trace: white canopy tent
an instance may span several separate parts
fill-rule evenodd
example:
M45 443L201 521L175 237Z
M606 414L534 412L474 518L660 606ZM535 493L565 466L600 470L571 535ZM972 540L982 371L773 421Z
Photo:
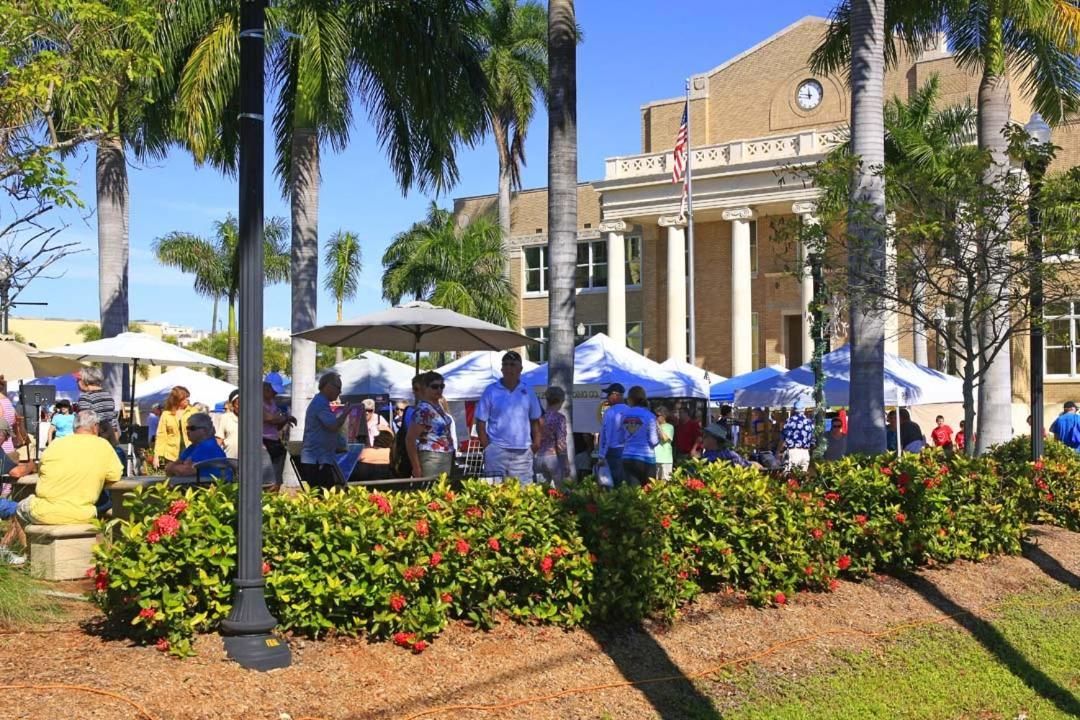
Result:
M504 351L477 351L458 358L436 369L443 377L446 386L442 395L450 402L478 400L489 385L500 380L502 376L501 363ZM411 382L412 374L410 368L410 375L392 387L391 396L397 398L412 398ZM523 358L523 373L535 369L538 365Z
M713 383L721 382L727 379L723 376L716 373L712 373L689 362L675 358L669 358L659 364L664 368L698 380L704 384L706 395L709 388Z
M176 368L142 382L139 386L134 400L142 413L156 403L163 403L173 387L178 385L186 388L190 393L190 402L204 404L212 409L219 403L227 401L229 395L237 386L204 373L187 368Z
M330 370L338 373L342 379L342 397L346 399L367 396L388 395L392 398L411 398L411 381L416 372L412 366L385 357L372 351L365 351L359 356L334 365ZM404 392L397 395L395 389L405 388Z
M612 340L604 334L598 334L576 347L574 359L574 385L606 385L617 382L622 384L627 389L635 385L642 386L649 397L679 397L708 399L708 387L695 378L670 369ZM522 380L532 386L548 385L547 363L521 375Z
M885 353L884 403L888 405L905 406L962 402L962 383L960 379L914 363L896 355ZM809 362L782 375L764 380L736 391L735 402L741 406L770 407L790 407L797 401L810 405L813 401L814 376ZM846 345L824 356L825 392L826 403L831 406L849 406L850 370L850 348Z

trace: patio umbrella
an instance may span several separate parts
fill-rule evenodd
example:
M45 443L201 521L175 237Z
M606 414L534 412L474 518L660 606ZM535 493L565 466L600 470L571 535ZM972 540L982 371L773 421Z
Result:
M298 333L293 336L332 346L341 346L412 352L415 356L415 369L419 370L419 352L501 350L539 343L539 341L503 327L420 301L414 301L402 305L341 322L322 326Z
M88 362L131 364L131 423L134 419L137 371L139 364L179 367L207 367L230 368L235 366L210 356L203 355L169 343L145 333L125 332L112 337L90 342L67 345L43 351L42 354ZM131 453L129 441L129 458Z
M69 374L78 370L82 367L81 363L70 359L48 355L31 346L10 338L0 338L0 374L9 379L24 378L37 378Z

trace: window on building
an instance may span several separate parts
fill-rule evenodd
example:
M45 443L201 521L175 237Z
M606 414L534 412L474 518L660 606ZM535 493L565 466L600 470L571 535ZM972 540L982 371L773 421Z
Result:
M601 288L607 288L607 243L605 239L596 241L577 243L577 252L576 288L580 289Z
M1044 310L1045 324L1044 334L1045 340L1045 371L1048 376L1076 376L1080 359L1080 299L1076 301L1048 304Z
M524 248L525 282L525 293L542 293L547 291L549 279L548 259L546 246L532 246Z
M762 367L760 353L759 313L755 312L751 312L751 318L752 352L751 367L755 370Z
M539 345L530 345L527 349L528 359L537 363L542 363L547 361L547 328L543 326L538 327L529 327L525 328L525 335L529 337L540 341Z
M751 274L756 275L759 269L758 258L759 254L758 249L758 224L757 220L751 220L749 224L750 252Z
M628 322L626 328L626 346L638 353L643 353L643 322Z
M642 281L642 242L640 236L627 236L625 239L625 255L626 261L625 280L626 286L639 286Z

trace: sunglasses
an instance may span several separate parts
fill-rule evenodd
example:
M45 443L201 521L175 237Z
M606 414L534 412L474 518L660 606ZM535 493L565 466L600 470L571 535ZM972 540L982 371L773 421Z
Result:
M441 390L445 388L445 384L439 383L436 383L432 384L427 385L430 389Z
M375 411L371 409L366 409L364 410L365 414L371 414Z
M187 426L186 429L188 433L195 431L204 430L209 429L202 426Z

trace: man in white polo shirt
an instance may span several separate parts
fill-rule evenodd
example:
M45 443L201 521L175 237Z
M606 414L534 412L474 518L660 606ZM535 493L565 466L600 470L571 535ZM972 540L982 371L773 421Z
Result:
M521 382L522 360L516 351L508 351L502 358L502 379L486 388L477 406L475 415L478 437L484 449L484 466L486 474L518 478L523 485L531 483L533 478L533 457L539 446L541 408L536 394Z

